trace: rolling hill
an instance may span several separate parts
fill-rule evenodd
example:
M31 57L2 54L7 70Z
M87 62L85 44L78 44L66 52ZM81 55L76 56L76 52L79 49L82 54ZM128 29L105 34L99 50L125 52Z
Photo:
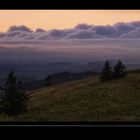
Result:
M63 84L56 85L28 92L31 94L31 99L29 103L29 111L26 113L19 116L13 117L9 117L3 114L0 114L0 121L82 121L86 122L93 121L140 121L140 70L135 71L128 72L128 75L124 78L116 80L112 80L104 83L101 83L99 79L99 75L91 76L91 77L80 80L73 81Z
M49 85L55 85L65 83L70 81L77 80L92 76L96 74L96 73L88 71L87 71L83 73L78 73L62 72L50 75L49 74L50 79L49 77L50 81L49 79ZM45 79L33 81L27 83L23 83L23 88L25 91L36 90L36 89L46 87L48 82L46 78Z

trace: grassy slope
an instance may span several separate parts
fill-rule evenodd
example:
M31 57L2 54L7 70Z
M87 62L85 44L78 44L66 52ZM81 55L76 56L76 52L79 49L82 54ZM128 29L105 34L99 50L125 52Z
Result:
M8 117L4 115L0 114L0 121L7 120L20 120L24 121L25 120L33 121L134 121L140 120L140 70L135 72L130 72L128 76L123 79L118 80L114 80L104 83L100 83L98 75L82 80L71 82L64 84L38 90L31 92L32 97L29 106L29 112L20 116L14 118Z

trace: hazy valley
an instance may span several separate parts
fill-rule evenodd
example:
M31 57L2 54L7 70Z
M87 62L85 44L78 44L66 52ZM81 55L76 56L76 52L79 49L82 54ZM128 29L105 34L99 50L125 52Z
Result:
M24 82L28 82L37 80L41 80L47 77L48 75L66 71L74 73L79 72L92 71L97 73L101 71L103 64L105 60L109 59L113 65L117 59L121 59L125 64L129 70L136 69L140 68L140 61L139 63L140 57L139 53L140 51L140 46L139 48L140 40L138 39L129 40L127 39L114 39L110 40L106 39L98 39L96 40L68 40L41 42L35 42L29 41L24 43L19 41L15 42L14 41L8 42L0 42L3 47L0 48L0 78L2 82L5 78L8 72L13 69Z

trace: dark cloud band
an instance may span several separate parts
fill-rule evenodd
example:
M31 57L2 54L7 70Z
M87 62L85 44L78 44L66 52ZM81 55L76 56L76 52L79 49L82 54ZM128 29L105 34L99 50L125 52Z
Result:
M132 39L136 38L140 38L140 21L133 21L135 22L125 23L117 23L111 26L110 25L104 26L99 26L84 24L79 24L74 27L75 28L69 29L64 29L62 30L54 29L47 31L43 29L40 28L35 31L23 25L19 26L11 26L6 33L0 33L0 40L12 40L17 41L15 40L27 41L31 40L32 41L41 40L39 41L46 40L50 40L69 39L87 39L106 38L132 38Z

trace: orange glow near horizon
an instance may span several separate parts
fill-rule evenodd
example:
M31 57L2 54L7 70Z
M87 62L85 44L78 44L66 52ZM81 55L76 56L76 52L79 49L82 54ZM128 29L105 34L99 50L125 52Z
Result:
M0 10L0 31L3 32L7 31L8 28L13 25L24 25L34 30L37 28L41 28L46 30L55 29L53 28L57 29L72 28L76 25L80 23L84 23L98 25L110 25L114 24L118 22L127 22L136 21L140 20L140 10Z

